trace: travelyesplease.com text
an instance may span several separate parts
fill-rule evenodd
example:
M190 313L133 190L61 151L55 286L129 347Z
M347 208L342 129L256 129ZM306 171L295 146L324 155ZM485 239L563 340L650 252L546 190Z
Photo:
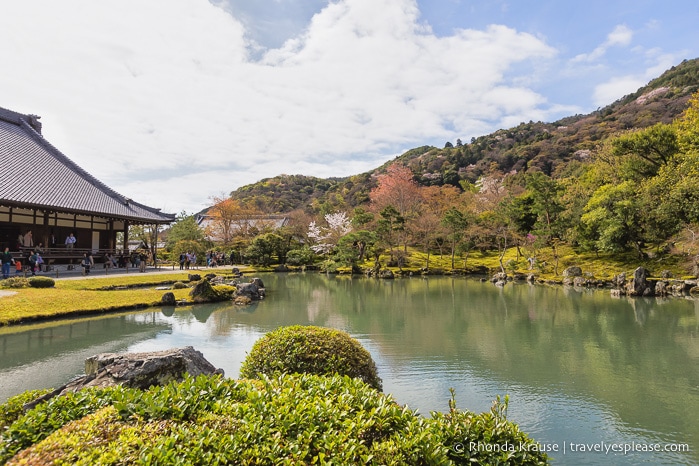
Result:
M501 444L474 442L455 443L452 448L456 453L479 452L497 453L502 452L520 452L524 451L535 452L571 454L582 453L619 454L661 452L686 452L690 450L688 444L676 443L652 443L630 442L602 442L589 443L570 442L554 443L515 443L505 442Z

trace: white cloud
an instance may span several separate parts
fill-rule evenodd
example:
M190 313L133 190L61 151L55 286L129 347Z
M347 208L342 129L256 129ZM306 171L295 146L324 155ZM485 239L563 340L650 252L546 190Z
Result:
M633 76L614 77L609 81L596 86L593 95L594 104L598 106L605 106L630 93L634 92L647 83L646 81Z
M607 36L606 40L602 44L595 48L592 52L584 54L580 54L573 58L573 63L584 62L595 62L604 56L609 48L617 46L620 47L624 47L630 45L633 38L633 31L625 25L617 25Z
M556 52L540 39L500 25L482 30L460 30L448 37L438 38L419 22L419 11L414 0L342 0L331 4L314 16L305 33L256 60L251 57L245 29L234 17L205 0L102 0L35 0L5 4L0 22L5 42L0 55L5 71L0 76L1 106L20 112L41 114L46 138L96 177L136 200L171 212L194 211L208 204L209 197L279 173L300 173L319 176L343 176L371 169L397 153L435 138L446 140L478 135L509 119L527 120L546 113L544 97L506 78L512 64L551 58ZM623 42L623 30L609 40Z

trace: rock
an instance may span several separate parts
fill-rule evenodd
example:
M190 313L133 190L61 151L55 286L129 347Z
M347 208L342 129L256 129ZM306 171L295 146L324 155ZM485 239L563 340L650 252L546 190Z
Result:
M626 283L626 274L622 272L622 273L619 274L613 277L611 281L612 285L612 286L620 288L624 287Z
M658 281L655 286L655 295L663 297L668 295L668 287L669 283L666 281Z
M259 288L265 288L265 287L262 280L259 278L252 278L250 282L254 284Z
M567 268L563 271L563 276L566 277L577 277L582 276L582 270L580 267L576 266L572 266Z
M234 304L239 305L248 305L252 303L252 301L249 297L245 296L236 296L234 299Z
M188 280L191 282L199 281L201 280L201 276L198 274L189 274L188 276Z
M535 274L531 273L532 274L528 274L526 280L531 283L535 282L536 278Z
M192 296L194 302L198 303L207 302L215 302L224 300L225 298L218 294L213 288L211 284L208 280L201 280L195 284L190 292L190 296Z
M572 286L574 281L571 277L565 277L562 282L564 286Z
M647 280L649 273L646 269L642 267L638 267L634 272L634 279L627 284L627 292L629 296L649 296L645 290L650 287L650 285ZM651 292L653 291L651 288Z
M286 265L284 264L276 266L273 270L276 272L286 272L290 271L289 267Z
M492 278L491 279L492 282L495 283L499 281L503 281L503 282L507 280L507 274L504 272L501 272L494 274Z
M37 404L48 399L71 392L75 392L84 388L95 387L123 386L132 388L147 389L152 386L162 386L174 380L182 381L186 373L194 377L200 375L223 374L223 369L217 369L203 357L202 353L189 346L182 348L178 348L157 352L135 353L102 353L85 360L85 375L73 379L69 383L38 399L24 406L25 411L30 409Z
M661 273L661 277L665 279L667 279L672 278L672 274L671 271L667 270L663 270Z
M215 278L216 278L216 274L212 273L207 273L203 278L209 281L210 281Z
M395 277L394 273L389 269L381 269L378 274L378 278L389 279L394 279Z
M689 290L689 294L693 296L699 295L699 286L694 286Z
M246 297L252 301L256 301L262 299L264 296L264 291L261 295L260 291L261 289L254 283L242 283L237 285L235 296L235 300L239 297Z
M573 280L573 285L576 287L584 287L588 285L587 281L588 280L581 276L576 276Z
M161 301L163 305L174 306L176 303L176 299L174 293L170 292L166 293L162 296Z

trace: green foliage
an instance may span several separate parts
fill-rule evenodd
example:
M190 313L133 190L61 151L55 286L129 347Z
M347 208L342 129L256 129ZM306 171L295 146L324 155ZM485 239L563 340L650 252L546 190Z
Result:
M546 464L546 454L518 451L508 455L492 453L492 449L469 450L471 442L494 445L509 443L535 450L536 444L505 418L507 401L495 403L491 412L478 415L457 410L452 400L448 414L433 413L431 420L424 418L359 380L344 376L329 377L306 374L238 381L217 376L201 376L144 391L120 388L90 390L50 400L18 418L2 436L1 462L13 459L22 464L114 465L119 464L348 464L395 465Z
M77 420L113 403L118 398L126 393L134 393L135 389L110 388L106 389L89 389L52 398L48 402L41 403L12 423L8 429L4 431L0 437L0 464L4 464L18 452L39 442L69 422Z
M243 363L240 372L241 377L256 378L261 374L270 375L278 372L287 373L305 373L330 375L335 373L352 377L359 378L376 389L381 390L381 382L374 362L369 352L356 340L346 333L338 330L313 326L297 326L283 327L268 333L256 342Z
M290 265L296 266L311 265L315 260L316 256L312 250L306 246L299 249L293 249L288 252L286 258L286 263Z
M0 287L5 288L24 288L29 286L29 280L23 277L11 277L7 279L0 280Z
M253 239L250 245L246 250L245 254L246 258L250 259L253 263L268 266L272 263L273 256L276 255L282 263L286 255L286 244L281 236L273 233L267 233L258 236Z
M176 281L178 282L173 283L172 288L175 289L183 289L188 288L188 285L180 281Z
M449 459L458 464L474 464L493 465L500 464L533 465L543 465L548 464L548 458L542 447L521 431L517 425L507 421L506 417L509 399L506 395L504 402L498 395L489 412L480 414L457 410L454 396L454 390L450 402L450 411L446 413L432 413L434 419L441 428L444 444L455 446L449 452Z
M23 406L28 403L52 391L51 389L45 389L41 390L31 390L9 398L4 404L0 405L0 432L11 425L14 422L22 415L24 414Z
M225 300L232 299L237 289L233 286L221 284L222 285L215 285L212 287L215 292L219 297L220 299Z
M659 123L651 127L621 135L612 141L612 156L621 159L618 163L619 175L626 180L640 180L656 175L661 167L667 163L678 152L679 147L675 131L671 125Z
M33 276L28 279L28 286L35 288L51 288L55 286L55 280L49 277L39 276Z
M167 235L167 248L172 249L175 244L182 241L200 242L204 240L204 232L197 223L195 215L189 215L184 212L182 212L168 230Z

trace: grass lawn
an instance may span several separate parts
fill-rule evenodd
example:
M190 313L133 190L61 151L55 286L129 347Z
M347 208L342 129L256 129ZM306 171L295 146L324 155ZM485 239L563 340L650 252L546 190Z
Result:
M0 325L5 325L33 320L91 313L108 312L132 308L147 307L158 303L166 291L153 289L157 286L178 281L187 281L188 274L177 271L172 274L146 275L122 275L105 278L99 278L68 280L57 280L54 288L32 288L4 289L17 293L12 295L0 297ZM172 290L177 300L189 298L189 289ZM133 288L104 290L108 287L128 287L130 286L144 286Z

